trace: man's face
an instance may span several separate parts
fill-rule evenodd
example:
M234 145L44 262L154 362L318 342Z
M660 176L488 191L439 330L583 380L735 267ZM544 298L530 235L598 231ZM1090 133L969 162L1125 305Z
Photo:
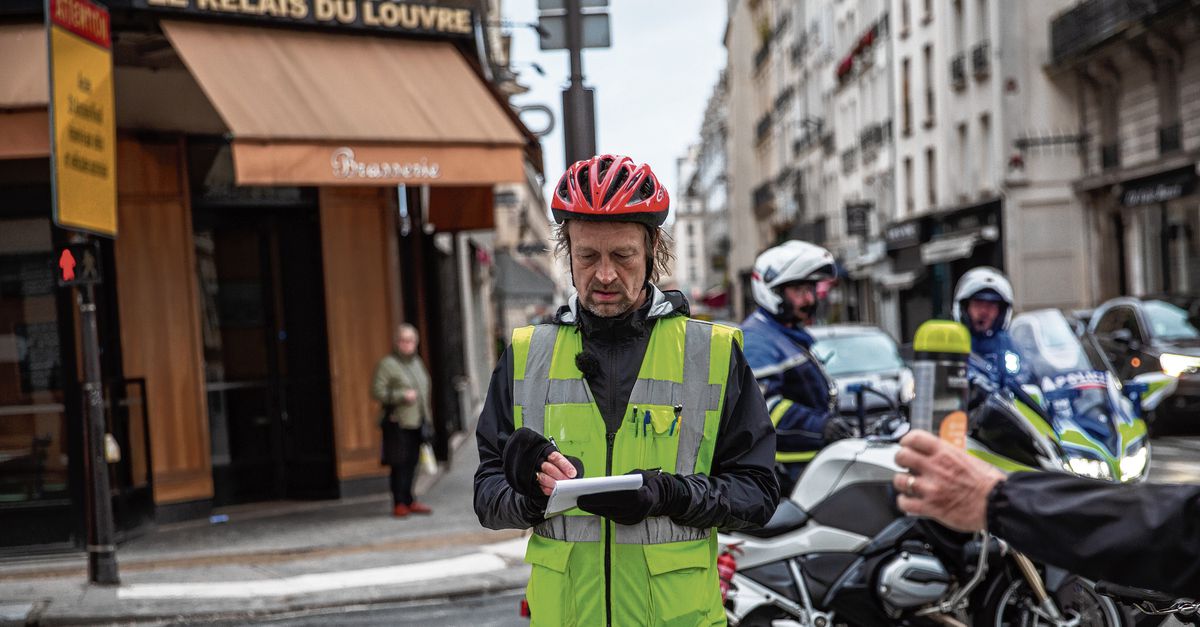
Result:
M405 357L415 355L418 344L418 339L415 333L411 331L402 331L399 335L396 341L396 348L399 353Z
M595 222L572 220L567 225L570 242L570 261L575 286L578 291L580 304L587 310L598 317L617 317L642 305L645 297L642 289L646 279L646 230L641 224L622 222Z
M969 299L967 305L967 315L971 326L971 330L977 333L983 333L991 330L1000 313L1001 307L1000 303L993 301L977 299Z
M804 326L811 323L811 314L813 310L813 306L817 303L816 284L811 282L787 284L781 289L784 301L784 307L790 309L798 325Z

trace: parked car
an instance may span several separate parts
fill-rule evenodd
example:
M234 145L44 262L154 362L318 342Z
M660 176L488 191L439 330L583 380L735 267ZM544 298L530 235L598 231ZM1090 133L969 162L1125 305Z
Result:
M1124 381L1137 381L1148 386L1143 402L1151 432L1157 434L1172 432L1200 432L1200 329L1197 324L1196 314L1200 309L1200 299L1180 296L1138 298L1124 297L1109 300L1096 309L1090 321L1087 334L1095 349L1108 363L1108 367Z
M855 324L840 324L807 328L815 339L812 351L838 386L840 412L845 416L857 416L856 395L847 390L852 383L864 383L888 396L905 412L914 395L914 383L912 371L901 357L897 344L889 334L874 326ZM864 402L868 416L876 418L888 412L888 403L873 395L865 395Z

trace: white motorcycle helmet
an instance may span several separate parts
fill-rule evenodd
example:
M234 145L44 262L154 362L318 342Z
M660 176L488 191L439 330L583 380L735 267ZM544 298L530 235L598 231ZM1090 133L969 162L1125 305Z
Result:
M1005 275L997 269L985 265L970 270L963 275L957 285L952 306L952 317L970 330L971 326L966 314L967 301L976 298L998 302L1004 306L1004 311L999 319L999 328L994 328L992 332L1008 329L1013 316L1013 290L1011 284Z
M778 316L783 313L783 299L780 288L789 283L804 281L820 281L836 276L835 260L830 252L822 247L804 241L792 240L780 245L769 249L758 256L755 263L751 279L752 290L755 301L765 310L773 315Z

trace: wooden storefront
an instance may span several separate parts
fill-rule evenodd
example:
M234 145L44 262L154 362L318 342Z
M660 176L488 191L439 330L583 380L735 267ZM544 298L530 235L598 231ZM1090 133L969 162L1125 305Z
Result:
M333 497L358 491L385 473L379 462L378 408L368 394L374 363L390 349L394 327L411 311L402 298L423 280L400 260L412 258L400 234L401 193L414 203L418 223L438 217L450 228L490 227L492 184L523 181L528 135L463 54L461 46L436 37L417 40L379 32L340 33L205 21L153 12L149 23L135 1L113 12L118 33L117 66L119 238L104 243L106 301L101 330L107 356L106 374L132 389L121 424L124 452L120 476L150 494L159 522L205 515L216 504L271 498ZM72 418L74 326L69 305L58 304L62 383L53 395L0 397L0 463L38 437L40 426L15 428L4 407L59 408L55 449L73 460L63 474L77 473L78 420ZM0 88L0 192L46 166L45 86L30 72L20 102ZM26 376L24 362L5 363L4 342L33 325L27 314L4 315L6 305L26 312L33 297L51 306L62 297L28 296L0 285L0 378ZM281 460L251 459L274 474L274 485L251 487L235 468L244 448L258 440L237 431L248 421L259 423ZM48 233L37 254L48 258L67 236L36 211L0 200L0 228L21 219ZM36 61L40 23L0 28L0 50L25 50ZM0 278L21 254L0 236ZM64 486L65 506L81 518L82 490ZM279 58L254 57L254 48L282 50L296 63L283 70ZM80 521L71 536L25 540L23 544L79 542ZM302 405L308 421L299 434L287 434ZM355 66L365 53L379 62L355 76ZM0 497L0 520L32 525L35 518L9 518ZM153 62L130 56L132 48L156 50ZM162 65L160 78L145 69L145 65ZM51 424L37 417L19 424ZM315 396L299 388L321 388Z

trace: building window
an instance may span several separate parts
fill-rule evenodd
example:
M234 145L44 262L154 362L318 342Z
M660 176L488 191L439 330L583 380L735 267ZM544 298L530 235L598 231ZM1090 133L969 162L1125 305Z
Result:
M981 154L980 163L980 172L979 179L982 183L982 189L988 192L994 191L993 182L999 180L998 173L993 172L993 136L989 114L983 114L979 117Z
M956 55L963 52L965 44L965 37L964 14L962 0L953 0L953 50Z
M686 226L686 232L688 236L689 236L693 235L694 231L694 225L692 222L688 222Z
M933 20L933 0L924 0L924 14L922 20L922 24L930 24Z
M923 52L925 86L925 98L926 114L924 126L926 129L934 127L935 113L935 100L933 70L932 51L932 45L925 45Z
M1169 154L1182 149L1181 135L1180 112L1180 91L1178 77L1178 68L1173 60L1160 58L1156 60L1156 65L1160 126L1158 130L1160 154Z
M1119 140L1119 112L1118 107L1119 93L1115 83L1100 84L1095 91L1095 95L1098 100L1101 142L1100 149L1100 159L1101 167L1106 170L1120 167Z
M915 209L913 158L907 156L904 160L905 207L905 215L912 214Z
M906 38L909 32L911 15L910 14L910 4L909 0L900 0L900 28L899 37L902 39Z
M912 129L912 112L910 86L910 60L906 57L902 62L901 91L902 89L902 132L905 137L911 135Z
M937 179L935 150L932 148L926 148L926 155L927 182L928 198L928 205L931 210L937 206Z
M970 147L968 143L968 124L960 123L957 127L957 148L960 170L960 175L954 178L959 202L967 202L972 184L978 180L976 173L972 170Z
M977 19L978 29L975 40L981 42L990 39L989 26L989 10L990 8L988 0L978 0L977 9Z

